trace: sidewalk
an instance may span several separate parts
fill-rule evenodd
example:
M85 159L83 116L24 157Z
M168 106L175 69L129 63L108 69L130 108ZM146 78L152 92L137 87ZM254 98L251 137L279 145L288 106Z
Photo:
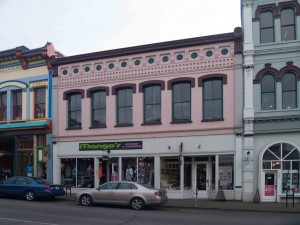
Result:
M292 200L290 198L288 201L288 208L285 202L279 203L255 203L251 202L231 201L221 201L198 199L196 204L196 199L169 199L168 203L163 207L178 208L211 209L231 210L250 211L262 211L269 212L267 211L280 212L287 212L300 213L300 203L295 203L293 208ZM62 196L56 198L60 199L69 200L75 201L75 193L70 195L69 192L67 196Z

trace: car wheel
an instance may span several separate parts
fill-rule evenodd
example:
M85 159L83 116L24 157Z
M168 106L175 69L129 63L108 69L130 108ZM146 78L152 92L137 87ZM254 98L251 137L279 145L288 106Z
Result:
M134 198L130 201L130 205L132 209L139 210L144 208L145 206L145 201L144 203L143 199L139 198Z
M80 201L81 205L85 206L89 206L92 205L93 201L91 196L89 195L85 195L87 194L83 195L80 197Z
M31 201L35 200L36 196L34 192L32 191L27 191L25 194L25 198L27 201Z

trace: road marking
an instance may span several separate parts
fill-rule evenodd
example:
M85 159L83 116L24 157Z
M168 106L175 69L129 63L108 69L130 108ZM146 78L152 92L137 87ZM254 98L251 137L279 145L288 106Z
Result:
M0 220L6 220L20 222L27 223L36 224L51 225L60 225L58 224L49 223L37 222L33 221L21 220L14 219L2 217L0 217Z

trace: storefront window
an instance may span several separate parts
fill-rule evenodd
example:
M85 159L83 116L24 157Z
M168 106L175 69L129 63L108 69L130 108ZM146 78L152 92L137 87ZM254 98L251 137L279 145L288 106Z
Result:
M161 158L161 188L166 189L180 190L180 166L178 157L172 157L170 158Z
M285 194L287 190L294 189L295 193L299 193L300 186L299 182L300 166L300 153L298 149L294 146L290 144L286 143L277 143L268 148L264 153L263 158L262 165L263 169L273 170L277 170L282 171L282 194Z
M192 161L192 157L184 157L184 189L187 190L191 190L192 188L192 163L191 165Z
M233 171L234 163L234 156L232 155L220 155L219 158L219 186L220 190L233 190L234 185L234 175Z
M127 158L122 158L122 180L131 181L137 181L137 165L136 161L137 159L136 157L132 158L133 157L129 157Z
M93 188L94 186L94 159L92 158L79 158L81 159L77 159L77 172L78 170L77 177L77 187L80 188Z
M94 159L92 158L82 158L75 160L77 159L71 158L73 159L61 159L61 184L66 185L71 185L71 187L76 188L93 188L94 186Z
M212 174L211 179L211 188L209 189L214 190L215 190L215 170L216 172L215 167L215 163L213 160L211 167Z
M76 186L76 159L61 159L61 184L64 185L71 185L72 188L75 188Z
M154 158L152 157L139 157L138 160L138 171L137 169L138 178L137 182L142 184L146 184L152 186L154 186Z

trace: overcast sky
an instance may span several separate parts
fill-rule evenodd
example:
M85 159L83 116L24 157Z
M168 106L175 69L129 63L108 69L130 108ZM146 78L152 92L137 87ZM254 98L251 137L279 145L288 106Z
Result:
M31 49L44 46L47 42L52 42L56 50L67 56L106 50L181 39L224 33L233 32L234 28L241 25L240 14L240 0L0 0L0 19L1 23L0 40L0 51L23 45Z

